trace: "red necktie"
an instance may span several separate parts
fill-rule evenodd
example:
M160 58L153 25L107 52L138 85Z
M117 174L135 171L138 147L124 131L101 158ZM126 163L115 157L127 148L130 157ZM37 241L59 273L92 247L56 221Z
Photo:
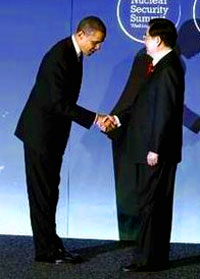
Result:
M147 76L150 76L154 69L154 67L152 63L153 62L149 62L147 66Z

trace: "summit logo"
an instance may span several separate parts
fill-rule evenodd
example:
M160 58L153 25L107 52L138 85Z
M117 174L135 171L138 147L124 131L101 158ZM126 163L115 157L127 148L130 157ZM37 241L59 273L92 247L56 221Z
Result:
M117 7L117 19L120 27L123 32L131 39L138 42L143 43L143 36L146 30L149 21L154 18L166 18L171 20L178 26L179 22L181 18L181 7L180 0L118 0Z
M200 2L199 0L195 0L193 6L193 17L195 25L198 31L200 32L200 26L199 22L200 16Z

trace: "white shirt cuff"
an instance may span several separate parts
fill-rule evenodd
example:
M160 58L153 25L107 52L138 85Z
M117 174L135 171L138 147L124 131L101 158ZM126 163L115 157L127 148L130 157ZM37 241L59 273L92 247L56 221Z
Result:
M118 116L114 115L113 116L115 119L116 126L119 127L121 126L120 120L119 120Z

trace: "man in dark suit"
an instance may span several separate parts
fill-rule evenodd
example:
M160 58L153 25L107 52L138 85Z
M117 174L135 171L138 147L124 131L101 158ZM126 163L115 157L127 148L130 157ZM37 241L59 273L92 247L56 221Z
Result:
M184 90L184 73L179 59L174 49L176 44L177 34L174 24L170 21L166 19L154 19L150 21L145 37L146 53L152 57L152 67L148 66L148 77L140 83L135 96L130 102L115 114L121 127L126 126L127 127L123 136L123 150L128 156L127 168L132 174L132 181L126 183L132 183L136 197L132 197L135 204L135 212L139 214L140 220L138 238L138 246L140 254L140 262L132 264L122 269L125 271L133 271L138 272L159 270L165 268L168 264L170 236L171 228L174 185L177 163L181 161L182 133ZM107 127L106 131L111 132L112 128ZM134 91L134 80L132 80L133 86Z
M91 16L82 20L78 25L76 32L71 37L61 40L48 51L41 62L34 86L27 102L20 117L15 133L16 136L24 142L26 172L28 195L29 199L31 222L36 255L35 260L40 262L63 263L70 262L75 263L80 261L80 257L72 254L65 250L61 240L56 233L56 228L55 217L58 198L58 189L62 159L69 135L72 120L86 128L90 128L93 123L102 126L102 121L106 119L104 115L97 114L82 107L76 104L81 86L82 76L82 55L90 56L99 49L106 36L106 28L103 22L97 17ZM112 117L107 116L110 120L110 125L114 126Z

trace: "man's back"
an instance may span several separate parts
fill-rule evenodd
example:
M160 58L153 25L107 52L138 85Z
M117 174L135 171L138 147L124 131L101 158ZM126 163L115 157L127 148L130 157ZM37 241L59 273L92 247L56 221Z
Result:
M37 75L35 84L23 111L17 126L15 134L23 141L33 147L44 152L47 149L55 148L55 146L62 151L66 144L71 124L71 120L65 115L64 111L68 103L75 104L78 98L81 83L82 73L82 64L78 60L71 39L68 38L61 41L51 48L44 57L42 61Z

